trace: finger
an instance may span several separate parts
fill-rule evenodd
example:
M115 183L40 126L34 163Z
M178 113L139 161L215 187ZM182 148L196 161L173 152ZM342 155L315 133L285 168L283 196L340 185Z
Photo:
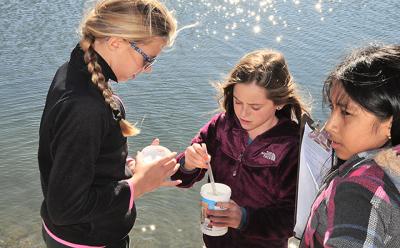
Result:
M208 159L208 156L205 151L201 146L202 145L195 143L197 144L193 144L193 148L195 149L196 153L200 155L204 161L205 163Z
M206 156L206 161L210 161L211 159L211 157L208 153L207 147L206 143L202 143L201 146Z
M178 164L176 164L174 168L171 170L170 171L167 175L169 177L170 177L176 173L180 166L179 162Z
M215 226L223 227L228 226L230 225L231 221L229 218L221 217L209 216L209 218L211 222L212 225Z
M186 156L185 157L185 161L194 165L196 165L196 167L200 166L205 164L202 158L196 154L195 155L187 153L189 154Z
M202 143L201 146L203 150L207 155L208 153L207 147L206 143Z
M160 144L160 140L158 138L154 138L151 144L152 145L159 145Z
M227 227L238 228L240 224L240 218L234 217L236 216L223 217L209 216L210 221L212 225L212 226L223 227Z
M187 163L193 166L200 168L208 168L203 158L197 153L196 152L193 147L188 147L186 151L185 152L185 163Z
M177 164L177 162L175 158L173 159L171 159L167 161L163 164L161 164L161 167L168 171L173 169Z
M186 151L188 154L194 157L201 157L201 154L198 153L198 150L199 144L193 144L193 145L188 147Z
M201 144L197 143L193 143L192 146L195 150L200 149L198 148L202 149L201 146Z
M175 164L176 162L176 160L175 158L177 153L175 152L173 152L161 158L157 161L157 164L161 165L165 165L166 163L170 162L175 161L175 162L172 162Z
M177 164L175 159L167 163L161 167L160 168L162 174L161 174L163 178L169 178L174 174L175 174L178 169L179 169L180 165L178 162Z
M211 221L211 225L214 227L230 227L230 223L228 222L217 222Z
M226 218L226 217L230 216L230 212L227 210L212 210L208 209L207 212L208 215L216 217L222 217Z
M197 144L193 144L193 160L197 166L197 167L202 168L208 168L207 162L209 161L209 157L201 146L202 145L195 143Z
M136 162L141 164L143 161L143 155L141 151L138 151L136 157L135 158Z
M223 209L228 209L233 208L236 204L236 203L232 201L233 202L229 201L231 202L217 202L216 205L217 206Z
M129 162L128 167L129 169L134 170L136 166L136 164L135 160L133 160Z
M208 169L208 165L201 160L185 159L185 164L190 164L197 168L199 168Z
M197 153L196 149L193 147L189 147L185 153L185 157L186 156L190 158L195 161L202 161L203 159L201 154Z
M136 162L134 159L131 159L129 160L127 165L129 166L127 167L134 166L135 166Z
M167 180L169 181L164 181L161 185L161 186L166 187L174 187L182 183L182 181L181 180L177 180L171 181Z
M169 178L176 173L177 169L178 170L180 166L179 162L178 164L174 164L176 165L168 170L167 167L165 167L166 169L164 173L165 173L164 176L165 178Z

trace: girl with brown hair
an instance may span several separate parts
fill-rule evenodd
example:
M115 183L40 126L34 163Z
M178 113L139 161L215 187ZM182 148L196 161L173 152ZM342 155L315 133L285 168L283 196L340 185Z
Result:
M307 112L296 90L296 86L289 72L288 67L282 54L268 49L252 51L243 57L230 73L223 83L219 84L222 112L213 117L192 140L192 145L177 157L181 167L173 178L182 180L180 187L189 187L203 178L208 168L209 154L211 158L211 166L216 182L228 185L232 191L231 201L227 203L217 203L217 206L226 210L206 210L212 226L217 227L229 227L227 235L217 237L203 236L207 248L222 247L287 247L287 238L293 231L299 142L299 122L302 114ZM204 149L202 144L206 144L208 155Z

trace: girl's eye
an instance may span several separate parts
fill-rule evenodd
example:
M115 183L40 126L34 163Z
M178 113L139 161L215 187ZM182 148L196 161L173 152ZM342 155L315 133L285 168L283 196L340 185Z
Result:
M235 104L239 104L237 105L241 104L242 104L242 103L235 100L234 103Z
M261 109L260 107L252 107L253 110L257 111Z
M352 114L348 112L347 113L346 109L342 109L340 110L342 115L344 116L348 116Z

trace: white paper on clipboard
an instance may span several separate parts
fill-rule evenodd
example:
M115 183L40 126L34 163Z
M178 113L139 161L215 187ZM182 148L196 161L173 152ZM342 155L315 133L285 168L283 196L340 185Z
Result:
M311 207L321 185L323 177L330 168L332 163L331 158L332 151L325 135L318 130L312 130L310 122L305 121L300 150L298 183L296 205L296 215L294 231L296 238L301 238L303 234L309 215Z

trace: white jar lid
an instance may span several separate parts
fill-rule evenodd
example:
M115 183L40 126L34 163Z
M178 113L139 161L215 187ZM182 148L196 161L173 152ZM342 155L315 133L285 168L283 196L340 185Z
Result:
M169 149L163 146L159 145L150 145L146 147L141 151L143 156L143 162L145 163L149 163L153 161L164 157L170 154L171 152Z

